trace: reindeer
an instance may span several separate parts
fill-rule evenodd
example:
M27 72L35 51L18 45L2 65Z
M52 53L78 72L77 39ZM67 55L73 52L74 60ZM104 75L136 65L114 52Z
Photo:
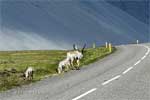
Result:
M83 57L84 50L86 46L86 45L85 43L81 51L77 48L75 44L73 45L74 51L67 52L67 58L69 59L70 63L74 70L74 62L77 63L77 69L79 69L80 63L80 61Z
M33 79L33 75L34 69L32 67L28 67L25 72L23 76L25 77L25 79L33 80L31 79Z
M68 72L70 64L70 59L67 58L63 60L59 63L57 70L59 74L65 69L65 66Z

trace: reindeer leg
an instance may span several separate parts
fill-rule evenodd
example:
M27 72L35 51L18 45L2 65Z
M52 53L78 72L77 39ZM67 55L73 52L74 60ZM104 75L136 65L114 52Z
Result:
M70 65L68 65L68 67L67 71L69 71L70 67Z
M31 80L33 80L33 71L31 75Z
M67 64L65 67L65 72L67 72L68 68Z
M59 75L61 72L59 68L58 73Z
M28 82L30 79L29 75L27 78Z
M62 70L60 68L56 69L58 70L58 74L60 74Z
M80 61L81 60L77 59L77 70L80 70L79 65L80 67Z
M31 80L31 71L29 74L29 80Z
M74 67L74 63L73 65L74 60L72 58L70 62L71 64L71 69L74 70L75 68Z
M29 76L29 82L31 80L31 76Z
M74 63L73 61L72 64L72 69L75 70Z

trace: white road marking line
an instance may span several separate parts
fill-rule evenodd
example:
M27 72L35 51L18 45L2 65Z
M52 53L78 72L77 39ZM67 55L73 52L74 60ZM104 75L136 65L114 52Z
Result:
M146 54L146 57L149 53L150 52L146 52L145 56Z
M85 96L90 93L95 92L93 91L97 90L97 88L94 88L90 90L79 96L71 100L77 100Z
M134 65L135 66L141 62L141 60L137 61Z
M149 54L150 50L150 48L147 46L143 46L148 49L148 50L145 55L147 56Z
M104 85L105 85L112 81L117 79L121 77L121 75L118 75L109 80L101 84Z
M132 69L134 68L132 67L130 67L121 74L125 74Z
M146 55L145 55L140 59L143 60L146 58Z
M133 65L135 66L141 62L143 60L144 60L149 53L150 52L150 48L147 46L143 46L148 49L148 50L142 58ZM130 67L121 74L124 74L131 70L132 69L134 68L132 67Z

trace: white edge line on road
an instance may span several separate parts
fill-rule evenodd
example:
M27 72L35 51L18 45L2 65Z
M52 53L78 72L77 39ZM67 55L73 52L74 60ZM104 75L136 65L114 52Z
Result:
M147 46L143 46L148 49L148 50L145 55L147 56L149 54L150 50L150 48Z
M140 63L140 62L146 58L146 57L150 52L150 48L147 46L143 46L148 49L148 50L142 58L133 65L135 66ZM121 74L125 74L132 69L134 68L132 67L130 67Z
M130 67L121 74L125 74L132 69L134 68L132 67Z
M95 92L93 91L97 90L97 88L94 88L90 90L79 96L71 100L77 100L85 96L90 93Z
M140 59L143 60L146 58L146 55L145 55Z
M112 81L117 79L121 77L121 75L118 75L114 77L107 81L101 84L104 85L105 85Z
M141 62L141 60L137 61L134 65L135 66Z
M145 55L147 56L149 54L150 50L149 48Z
M146 52L145 56L146 56L150 53L148 52L150 51Z

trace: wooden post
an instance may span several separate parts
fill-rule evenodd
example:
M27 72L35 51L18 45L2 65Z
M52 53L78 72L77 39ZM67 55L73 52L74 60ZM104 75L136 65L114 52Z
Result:
M109 52L112 52L112 45L113 44L109 43Z

